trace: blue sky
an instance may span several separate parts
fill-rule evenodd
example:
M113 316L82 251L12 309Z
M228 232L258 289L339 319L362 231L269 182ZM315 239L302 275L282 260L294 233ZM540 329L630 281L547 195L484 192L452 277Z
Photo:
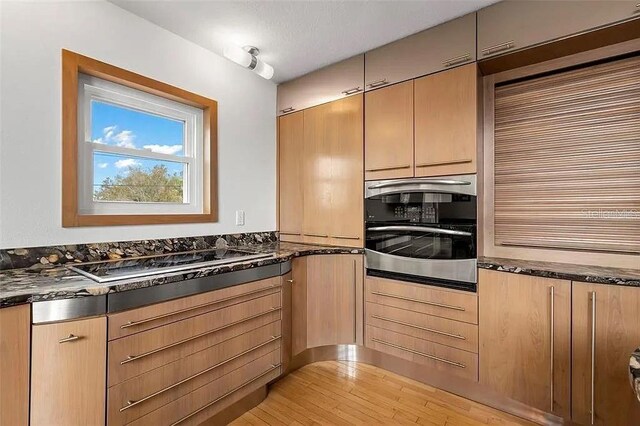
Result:
M92 101L91 122L91 140L96 143L175 155L184 156L183 147L184 122L182 122L105 103ZM94 184L99 184L107 177L113 177L119 174L125 174L130 166L140 166L144 168L151 168L158 164L164 164L168 168L170 173L183 173L182 163L153 160L146 160L138 157L109 154L96 152L94 156Z

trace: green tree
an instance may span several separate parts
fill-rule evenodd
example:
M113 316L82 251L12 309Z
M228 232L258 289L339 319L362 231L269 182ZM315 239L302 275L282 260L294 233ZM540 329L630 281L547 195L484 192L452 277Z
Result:
M157 165L150 169L144 169L138 166L129 167L127 174L118 174L113 179L108 176L94 193L94 199L104 201L124 201L147 202L183 202L183 180L181 175L177 174L169 174L167 167L163 165Z

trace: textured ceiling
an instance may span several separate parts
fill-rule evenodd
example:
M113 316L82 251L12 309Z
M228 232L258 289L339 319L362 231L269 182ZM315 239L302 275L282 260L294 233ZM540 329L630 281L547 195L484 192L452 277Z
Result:
M275 67L274 82L283 82L327 65L404 37L481 8L496 0L434 0L412 1L186 1L180 0L166 1L110 0L115 4L176 34L218 54L222 54L223 47L228 44L257 46L261 51L261 59Z

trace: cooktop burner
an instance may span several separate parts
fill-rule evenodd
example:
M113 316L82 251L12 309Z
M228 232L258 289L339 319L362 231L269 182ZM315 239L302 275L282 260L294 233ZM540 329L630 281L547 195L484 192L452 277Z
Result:
M184 253L179 253L141 258L131 258L114 261L98 262L72 265L68 268L99 282L106 282L147 276L196 269L209 266L214 266L237 262L273 257L275 253L257 254L236 249L218 249L212 250Z

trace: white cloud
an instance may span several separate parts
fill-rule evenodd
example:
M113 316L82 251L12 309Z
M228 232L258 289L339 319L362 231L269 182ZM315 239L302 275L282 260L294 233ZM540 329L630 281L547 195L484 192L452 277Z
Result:
M134 159L129 158L127 159L119 160L114 163L114 166L119 169L137 166L141 165L142 164L138 161Z
M108 163L98 163L97 166L98 168L103 169L107 168L108 167Z
M183 150L182 145L161 145L155 144L153 145L144 145L143 148L151 151L155 153L158 153L170 155L174 155Z
M116 125L112 125L112 126L105 127L103 130L103 134L105 138L105 139L109 139L112 138L117 127Z
M122 147L134 149L136 148L133 142L135 135L132 131L128 130L124 130L114 135L112 139L115 141L117 146Z

